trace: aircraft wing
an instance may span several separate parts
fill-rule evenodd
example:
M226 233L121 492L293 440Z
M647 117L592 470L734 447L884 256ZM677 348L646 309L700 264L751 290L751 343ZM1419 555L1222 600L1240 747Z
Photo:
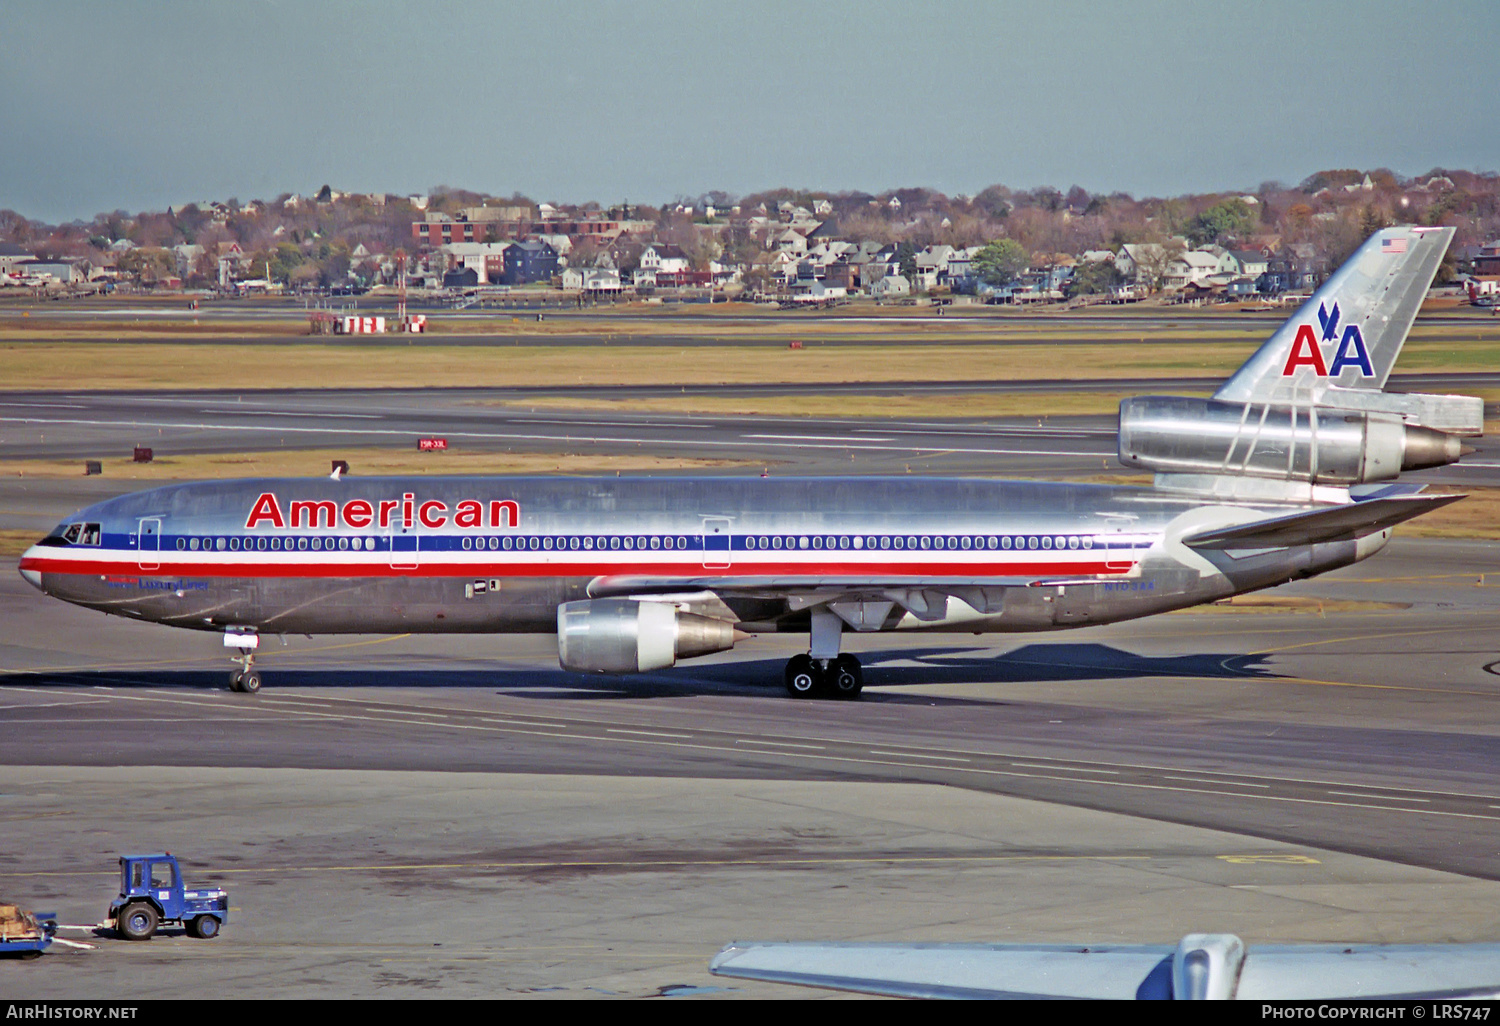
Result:
M1352 540L1377 532L1464 498L1464 494L1439 496L1400 496L1376 498L1207 531L1185 537L1182 541L1190 547L1204 549L1250 549L1283 547Z
M1209 998L1288 1001L1355 999L1414 999L1493 998L1500 995L1500 944L1406 945L1275 945L1247 948L1239 938L1228 934L1192 934L1176 945L1106 945L791 943L732 943L711 960L710 971L717 975L892 996L920 998L1016 998L1121 999Z

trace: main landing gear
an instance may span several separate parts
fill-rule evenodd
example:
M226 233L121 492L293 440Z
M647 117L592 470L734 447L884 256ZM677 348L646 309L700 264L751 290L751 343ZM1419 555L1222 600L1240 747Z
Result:
M849 700L859 698L863 685L861 664L853 655L839 652L843 622L838 616L826 610L815 610L811 616L811 642L809 654L794 656L785 667L785 685L793 698L830 698Z
M863 684L861 663L851 654L842 654L832 659L814 659L811 655L801 654L789 660L785 672L786 689L793 698L817 698L854 699L859 697Z

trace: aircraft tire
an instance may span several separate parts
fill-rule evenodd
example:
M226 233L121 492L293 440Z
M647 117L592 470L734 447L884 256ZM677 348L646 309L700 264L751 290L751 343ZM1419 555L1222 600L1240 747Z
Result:
M818 697L822 690L821 673L809 655L798 655L788 661L785 671L785 684L788 692L793 698L802 699Z
M252 671L244 675L240 680L240 689L243 693L252 694L256 693L260 690L261 684L261 680L258 673Z
M859 697L863 688L862 668L857 658L849 654L843 654L829 668L828 686L832 697L843 700L853 700Z
M233 692L240 692L242 683L242 674L238 671L233 671L230 676L229 688Z

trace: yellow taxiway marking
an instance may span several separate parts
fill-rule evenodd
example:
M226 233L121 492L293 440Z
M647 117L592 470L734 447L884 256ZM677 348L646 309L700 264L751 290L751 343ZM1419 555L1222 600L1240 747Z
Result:
M1400 637L1410 637L1466 630L1471 629L1466 626L1452 626L1437 628L1427 628L1415 630L1391 632L1387 631L1369 632L1333 638L1328 638L1252 651L1243 655L1264 655L1310 647L1351 642Z

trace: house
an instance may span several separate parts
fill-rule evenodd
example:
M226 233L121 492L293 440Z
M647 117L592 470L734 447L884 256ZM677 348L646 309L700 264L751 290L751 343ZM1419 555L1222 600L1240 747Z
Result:
M563 289L590 292L618 292L623 290L619 272L611 268L570 268L563 270L561 277Z
M835 299L845 298L848 290L843 286L831 285L822 280L814 280L804 282L800 280L791 286L792 298L794 302L807 303L829 302Z
M1268 270L1269 259L1262 253L1250 250L1229 250L1221 260L1221 269L1232 273L1237 276L1256 278ZM1230 266L1223 266L1227 260Z
M506 252L514 243L481 242L460 242L442 246L438 251L442 258L444 272L459 269L472 269L478 278L475 284L499 284L505 281L506 267Z
M909 296L911 292L911 285L907 278L898 273L884 275L870 287L871 295L878 299L897 298Z
M1168 286L1180 288L1188 284L1204 285L1209 278L1220 271L1219 257L1215 254L1199 250L1184 251L1174 262L1168 270ZM1181 277L1181 284L1176 282Z
M789 227L775 236L773 240L773 248L783 251L799 255L806 253L808 247L806 235L793 228Z
M1500 276L1500 239L1483 244L1472 260L1473 272L1476 277L1485 278Z
M473 267L459 266L444 273L442 279L443 288L467 288L477 286L479 282L479 274Z
M946 282L955 292L970 292L977 285L977 275L972 264L973 257L983 248L976 246L965 248L955 249L949 257L947 269Z
M640 259L640 269L650 272L679 272L689 270L691 260L679 246L665 243L652 243L642 251Z
M925 247L915 255L916 269L916 285L919 291L931 291L941 285L947 285L950 259L955 249L951 246L944 244Z
M550 280L558 271L558 255L551 245L539 241L528 241L508 244L504 254L503 280L505 284L519 285Z
M0 274L8 273L17 264L35 259L35 255L25 247L12 243L0 243Z
M180 275L190 275L205 252L202 246L194 244L181 244L171 248L175 256L177 270Z
M841 257L824 266L823 282L827 287L842 289L846 293L860 286L860 278L856 267L848 262L847 258Z

